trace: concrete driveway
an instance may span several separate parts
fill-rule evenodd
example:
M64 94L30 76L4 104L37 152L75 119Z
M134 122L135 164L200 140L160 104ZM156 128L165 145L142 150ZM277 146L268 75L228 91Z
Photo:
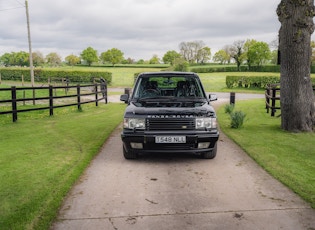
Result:
M219 141L217 157L212 160L201 159L193 155L151 155L143 156L136 160L127 160L123 158L120 136L121 127L118 127L104 145L98 156L93 160L90 166L68 195L61 208L57 219L50 229L94 229L127 230L139 229L149 230L220 229L269 229L295 229L315 230L315 210L282 184L273 178L262 169L235 144L222 133ZM217 104L225 100L220 100Z

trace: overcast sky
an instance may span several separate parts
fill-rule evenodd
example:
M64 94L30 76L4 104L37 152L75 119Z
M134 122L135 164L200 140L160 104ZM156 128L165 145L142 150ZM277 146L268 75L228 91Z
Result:
M40 51L45 56L51 52L56 52L64 57L70 54L79 55L86 48L90 46L97 50L99 54L112 48L118 48L123 52L125 58L142 59L148 60L155 54L162 58L167 51L172 50L179 52L179 43L184 42L201 40L212 50L212 55L226 45L231 45L234 41L252 39L269 43L277 38L280 25L276 13L277 6L281 0L149 0L41 0L28 0L29 10L32 46L33 52ZM9 52L28 51L27 26L24 0L0 0L0 55Z

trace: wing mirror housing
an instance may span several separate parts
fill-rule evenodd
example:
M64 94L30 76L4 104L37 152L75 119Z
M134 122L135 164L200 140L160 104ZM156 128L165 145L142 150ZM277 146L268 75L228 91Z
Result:
M209 99L210 101L214 101L218 100L218 98L216 94L209 94Z
M120 96L120 101L125 101L123 102L128 103L129 99L129 94L124 94Z

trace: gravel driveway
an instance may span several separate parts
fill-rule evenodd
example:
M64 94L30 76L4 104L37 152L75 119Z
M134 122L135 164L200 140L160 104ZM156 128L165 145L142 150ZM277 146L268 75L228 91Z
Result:
M212 160L201 159L192 155L179 155L171 154L143 156L136 160L125 160L122 153L122 144L120 138L121 127L118 127L112 134L86 171L68 195L61 208L57 219L50 229L77 229L149 230L220 229L295 229L315 230L315 210L286 187L273 178L262 169L241 149L222 133L219 140L217 157ZM213 105L228 101L228 98L222 98Z

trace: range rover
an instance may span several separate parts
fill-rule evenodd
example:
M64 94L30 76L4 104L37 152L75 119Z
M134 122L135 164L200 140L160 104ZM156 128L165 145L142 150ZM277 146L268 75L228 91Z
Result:
M120 96L120 100L128 104L124 113L123 130L121 134L121 138L123 143L123 154L126 159L133 159L137 158L139 154L150 153L190 153L197 154L206 159L212 159L216 156L217 150L217 143L219 136L215 111L210 102L218 99L215 94L211 94L207 97L199 77L197 74L188 72L150 72L139 74L137 78L131 95L125 94Z

